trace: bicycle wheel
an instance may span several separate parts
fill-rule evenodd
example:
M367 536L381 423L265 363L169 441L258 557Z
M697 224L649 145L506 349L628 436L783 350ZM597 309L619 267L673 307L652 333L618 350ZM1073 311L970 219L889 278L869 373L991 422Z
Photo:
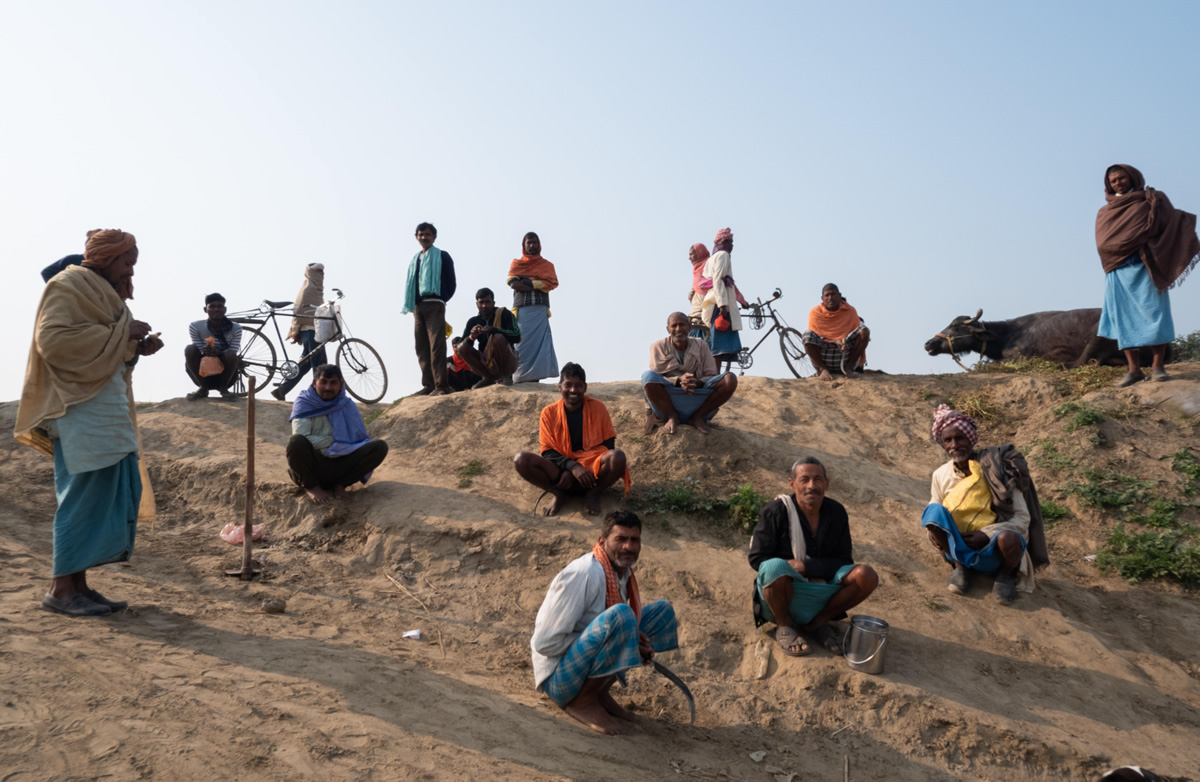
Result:
M340 343L336 357L336 363L342 370L347 392L362 403L369 404L380 401L386 392L388 383L386 369L377 351L366 342L358 338L347 338Z
M801 333L795 328L787 327L781 329L780 340L781 349L785 362L795 377L800 378L812 375L812 368L807 356Z
M234 393L240 396L247 396L249 388L249 378L252 376L256 378L255 392L256 396L266 388L275 373L276 353L273 345L265 334L257 329L243 327L242 342L238 355L239 365L233 388Z

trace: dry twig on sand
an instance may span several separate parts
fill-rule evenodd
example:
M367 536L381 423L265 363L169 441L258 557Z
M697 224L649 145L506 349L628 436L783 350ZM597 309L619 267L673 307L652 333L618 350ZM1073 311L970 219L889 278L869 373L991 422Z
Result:
M426 604L408 589L400 582L389 574L383 574L396 586L408 596L418 603L430 619L433 618ZM438 643L444 659L446 655L441 633L440 628L436 628L438 639Z

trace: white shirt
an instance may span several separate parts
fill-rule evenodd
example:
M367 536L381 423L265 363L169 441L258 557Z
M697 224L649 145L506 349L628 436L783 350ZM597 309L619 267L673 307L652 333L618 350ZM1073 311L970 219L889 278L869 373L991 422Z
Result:
M543 683L551 676L567 650L597 616L605 610L606 584L603 566L590 551L566 566L552 581L537 616L531 641L532 661L536 688L541 689ZM618 575L618 588L623 601L627 601L627 585L630 571L626 570L625 575Z

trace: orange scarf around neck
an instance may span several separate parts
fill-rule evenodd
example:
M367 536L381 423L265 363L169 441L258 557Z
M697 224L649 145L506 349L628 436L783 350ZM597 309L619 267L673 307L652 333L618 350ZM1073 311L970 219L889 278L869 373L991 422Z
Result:
M554 265L539 255L534 256L523 256L512 261L509 272L508 279L519 278L528 278L543 283L538 289L548 292L558 287L558 282Z
M614 569L606 554L602 543L598 542L593 546L593 553L604 569L606 584L605 609L622 602L619 589L619 582ZM635 574L630 570L627 588L629 596L628 602L640 624L641 612L640 597Z
M860 325L860 320L855 308L843 302L836 311L830 311L820 304L816 306L810 311L809 322L809 329L826 340L835 341L843 339Z

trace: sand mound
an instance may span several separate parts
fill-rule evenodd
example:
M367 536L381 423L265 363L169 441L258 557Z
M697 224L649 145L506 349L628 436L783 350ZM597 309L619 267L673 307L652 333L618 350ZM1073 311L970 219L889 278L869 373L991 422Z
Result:
M1158 581L1134 587L1083 560L1099 548L1115 520L1067 492L1085 466L1134 476L1164 490L1178 483L1169 456L1196 442L1193 403L1200 395L1200 366L1183 365L1172 383L1095 391L1077 400L1103 413L1097 423L1067 432L1063 388L1053 378L1022 375L869 377L846 383L746 378L709 438L685 426L676 436L642 435L643 405L636 383L596 384L590 391L609 405L639 492L687 481L718 497L747 482L768 496L785 490L783 473L797 454L812 453L829 465L832 496L848 505L858 560L877 567L882 586L862 610L892 623L885 675L867 677L821 651L800 660L774 654L765 680L754 679L758 633L750 619L746 536L726 522L649 514L639 575L644 595L674 600L681 623L681 649L662 658L693 687L699 712L692 728L680 693L652 672L636 671L619 699L647 717L639 734L612 740L586 733L533 691L527 644L536 609L553 574L593 542L597 524L573 506L558 520L531 514L538 492L517 480L512 455L536 446L538 410L555 398L550 386L499 388L378 408L369 428L392 446L389 459L355 501L317 510L291 489L283 456L288 406L257 403L257 518L267 526L263 580L248 585L220 574L239 557L216 533L244 513L245 404L173 400L143 407L138 414L161 513L154 530L142 530L133 562L95 573L94 585L135 605L131 612L99 621L68 621L38 608L49 568L54 476L49 461L10 439L15 404L0 405L0 608L0 673L0 765L9 780L65 778L444 779L841 779L846 757L854 780L1002 779L1089 780L1110 765L1135 762L1181 778L1200 767L1200 611L1186 592ZM1028 453L1042 494L1071 512L1049 532L1052 560L1035 595L1003 609L978 585L963 599L945 592L945 571L916 529L931 471L942 461L926 436L933 407L948 398L975 401L988 412L984 442L1014 441ZM286 598L283 614L262 613L263 598ZM1194 505L1178 509L1184 522L1200 522ZM400 633L417 627L425 640L403 640Z

